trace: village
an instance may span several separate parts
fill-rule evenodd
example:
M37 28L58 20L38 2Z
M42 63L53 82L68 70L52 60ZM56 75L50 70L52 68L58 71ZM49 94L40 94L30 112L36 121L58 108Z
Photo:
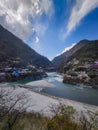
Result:
M68 63L64 66L63 71L64 75L63 82L66 83L77 84L81 85L85 85L90 86L94 88L98 88L98 61L93 62L91 63L87 62L83 62L83 63L80 62L76 59L71 60L73 61L66 62Z
M29 65L25 67L16 67L12 66L14 67L9 66L3 67L5 68L0 69L0 82L10 82L22 80L37 80L42 78L47 77L47 74L46 74L44 69L41 67L38 68L33 65Z

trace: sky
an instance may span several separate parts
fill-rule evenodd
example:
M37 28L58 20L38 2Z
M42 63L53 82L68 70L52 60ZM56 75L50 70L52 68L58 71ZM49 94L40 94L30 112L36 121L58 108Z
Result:
M11 32L15 35L21 39L36 51L42 55L43 55L51 59L74 46L75 44L81 40L85 39L92 40L98 39L98 0L47 0L0 0L0 24Z

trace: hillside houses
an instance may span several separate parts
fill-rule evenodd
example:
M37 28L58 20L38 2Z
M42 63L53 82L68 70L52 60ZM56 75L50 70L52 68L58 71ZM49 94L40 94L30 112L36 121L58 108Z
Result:
M98 62L94 62L94 63L90 65L90 69L98 69Z
M16 67L6 66L6 67L1 69L0 72L0 82L6 82L7 81L8 82L20 80L27 80L32 79L30 80L35 80L39 79L43 77L46 77L47 75L43 69L41 68L36 68L35 66L29 65L28 66L24 68L25 67L21 68L23 67L20 68Z
M83 84L90 85L92 86L93 84L93 87L98 87L98 63L97 61L93 63L84 62L84 63L77 62L77 64L73 64L76 62L71 61L69 63L68 61L68 65L67 63L65 67L64 65L63 73L65 74L64 77L63 82L66 83L79 84Z

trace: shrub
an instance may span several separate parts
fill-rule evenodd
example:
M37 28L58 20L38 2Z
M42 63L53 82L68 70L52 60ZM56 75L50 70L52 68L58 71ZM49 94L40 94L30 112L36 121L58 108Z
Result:
M67 72L67 74L73 76L77 76L77 73L74 71L71 70Z
M49 130L77 130L77 126L78 126L76 122L74 121L73 120L73 114L75 113L75 109L74 111L73 107L64 105L62 104L61 104L57 106L53 105L51 106L51 110L54 114L53 118L49 121L47 125L48 129Z
M87 73L90 78L94 78L98 75L96 75L96 71L95 70L91 70Z

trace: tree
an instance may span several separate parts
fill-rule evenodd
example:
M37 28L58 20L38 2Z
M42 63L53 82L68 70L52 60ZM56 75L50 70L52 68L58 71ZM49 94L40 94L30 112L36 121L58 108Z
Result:
M98 130L98 112L87 111L87 112L88 113L84 112L79 113L79 118L77 117L78 118L73 118L77 116L73 114L75 114L75 110L74 108L70 106L66 106L66 105L60 103L59 105L52 104L50 108L50 109L53 114L53 116L49 121L47 125L47 129L50 130Z
M48 126L48 130L77 130L77 126L78 126L76 122L74 120L73 114L75 113L75 109L74 108L70 106L66 106L66 105L60 103L59 105L55 105L55 104L50 106L50 109L54 116L52 117L48 123L47 128Z
M14 90L15 89L1 89L0 87L0 122L6 121L4 122L6 122L2 129L7 130L12 130L13 127L17 120L19 116L23 115L23 112L24 114L28 106L26 106L26 104L28 100L27 95L26 97L24 92L20 94L12 95L12 94Z

